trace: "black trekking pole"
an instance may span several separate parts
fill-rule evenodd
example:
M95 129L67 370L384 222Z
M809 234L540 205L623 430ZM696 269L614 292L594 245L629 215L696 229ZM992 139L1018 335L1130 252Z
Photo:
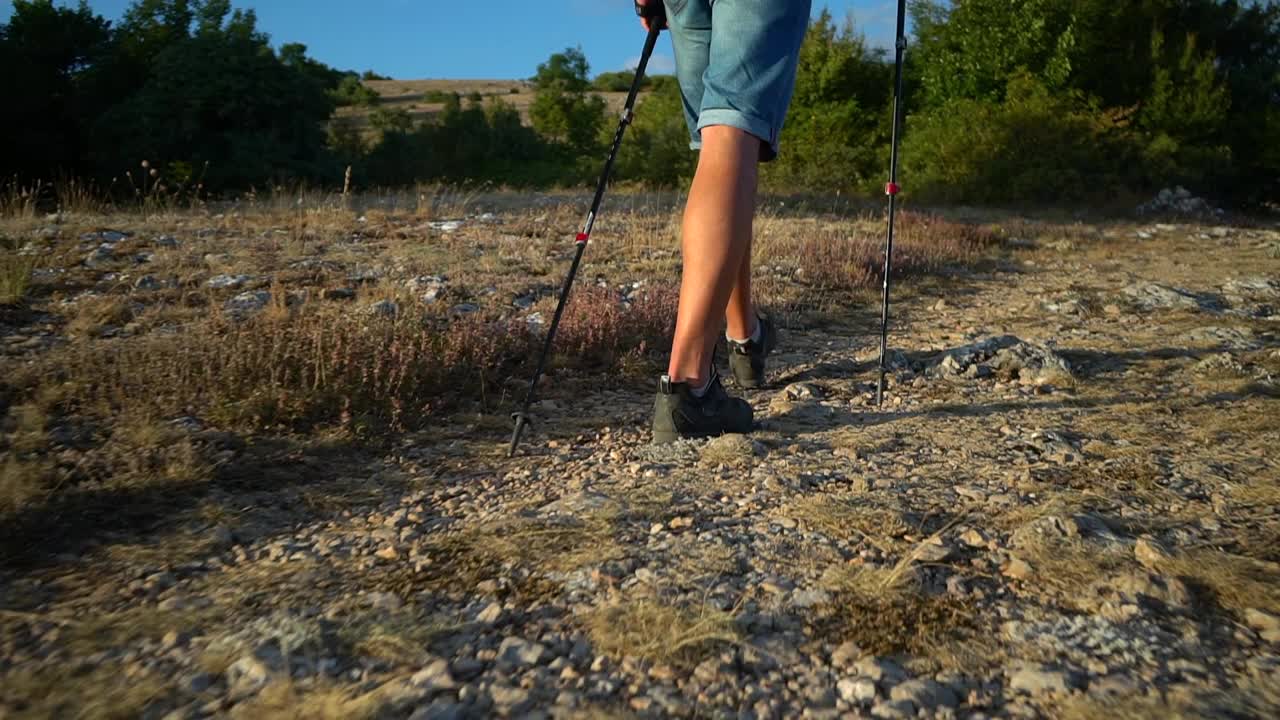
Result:
M880 348L876 404L879 408L883 403L885 384L891 273L897 196L900 190L897 179L903 106L903 66L906 47L905 24L906 9L904 0L898 0L897 16L895 78L890 178L886 186L886 193L889 198L888 229L884 265Z
M538 384L544 372L556 332L561 321L571 288L587 245L626 130L632 121L635 102L650 58L655 48L660 32L666 26L664 4L658 1L643 5L636 2L636 14L649 21L649 31L607 160L595 192L594 198L583 229L576 237L577 248L559 298L558 304L548 331L537 366L520 411L513 414L515 425L511 441L509 456L514 457L525 426L531 423L528 414L535 399Z

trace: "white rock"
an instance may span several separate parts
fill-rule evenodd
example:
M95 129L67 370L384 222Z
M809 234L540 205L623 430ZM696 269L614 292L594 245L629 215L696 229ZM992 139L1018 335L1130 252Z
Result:
M837 683L837 691L841 699L850 704L868 704L876 698L876 687L875 682L867 678L844 678Z
M503 640L498 649L498 659L509 664L521 667L530 667L535 666L547 659L548 653L545 647L538 643L530 642L518 637L508 637Z

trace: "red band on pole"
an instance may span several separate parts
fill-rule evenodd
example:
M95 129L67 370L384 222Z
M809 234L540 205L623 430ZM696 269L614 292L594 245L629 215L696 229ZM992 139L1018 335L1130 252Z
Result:
M887 195L895 195L899 194L900 190L900 185L891 182L886 184L885 190Z
M589 239L589 235L585 233L579 233L576 238L576 244L583 244L587 243Z

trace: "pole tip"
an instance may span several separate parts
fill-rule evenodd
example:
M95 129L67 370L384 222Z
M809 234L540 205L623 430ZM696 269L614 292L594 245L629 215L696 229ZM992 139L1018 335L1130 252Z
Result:
M510 445L508 457L514 457L518 448L525 425L530 424L524 412L517 412L512 415L515 424Z

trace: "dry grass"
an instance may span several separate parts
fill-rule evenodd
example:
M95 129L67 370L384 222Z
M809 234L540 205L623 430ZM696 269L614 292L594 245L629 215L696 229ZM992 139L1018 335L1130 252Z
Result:
M379 716L387 702L384 692L377 690L364 694L334 686L302 687L290 680L286 679L270 683L255 696L236 705L229 717L246 720L371 720Z
M1136 568L1137 564L1131 552L1126 549L1111 549L1097 546L1075 539L1048 539L1041 542L1027 542L1015 552L1016 557L1028 563L1034 572L1034 582L1046 589L1056 592L1069 605L1087 612L1097 608L1089 603L1094 599L1081 593L1082 589L1089 587L1100 579L1119 571Z
M923 549L942 535L942 530L916 545L897 562L888 566L845 565L829 567L823 574L822 585L833 593L833 599L819 611L814 622L816 636L830 638L835 642L853 641L866 652L878 655L910 655L925 659L933 666L951 669L984 665L997 661L997 654L978 629L974 608L955 598L930 596L923 593L917 569Z
M921 528L911 522L901 510L867 498L854 495L841 496L835 495L815 494L796 499L778 508L775 512L778 516L791 518L832 538L855 542L864 540L884 552L888 552L906 535L919 532Z
M1162 563L1161 570L1189 581L1199 588L1208 591L1215 602L1225 610L1238 614L1249 608L1259 609L1275 614L1280 614L1280 564L1258 560L1211 549L1198 549L1173 556Z
M620 657L631 657L684 669L691 668L724 646L741 643L741 636L731 614L704 604L696 609L677 607L650 600L638 601L604 606L592 612L585 622L594 647L601 652Z
M30 286L32 273L37 263L37 256L18 253L18 242L0 238L0 307L16 305L21 303L25 297Z
M833 593L832 601L819 610L813 621L815 635L836 642L853 641L865 652L878 655L909 655L927 659L941 667L955 668L991 662L994 658L978 633L974 609L963 602L947 597L936 597L923 594L916 574L914 555L908 555L896 564L885 568L863 567L835 567L823 574L823 585Z
M109 354L83 343L50 353L40 367L28 370L16 391L28 393L51 381L75 388L82 405L109 404L118 408L165 416L196 412L227 425L250 428L327 425L356 429L378 427L405 428L429 423L434 411L456 397L498 386L513 373L523 374L540 338L521 322L480 318L451 321L406 308L393 321L319 306L292 311L280 305L257 318L240 323L212 319L179 335L158 335L121 341ZM672 291L659 289L625 307L603 291L584 290L564 319L556 347L583 367L607 371L637 360L659 345L671 322ZM116 298L85 304L72 329L91 336L128 319L128 302Z
M44 462L23 460L12 456L7 456L0 459L0 513L8 513L37 501L46 495L49 489L50 467Z
M440 536L427 545L422 553L430 563L422 572L400 565L379 573L370 580L376 587L406 597L423 590L457 593L513 594L529 597L555 596L563 591L547 574L565 573L620 557L623 551L615 538L616 509L608 508L597 511L586 511L574 517L513 517L471 527L459 533ZM510 584L499 585L497 581L502 577L510 578Z
M74 337L97 338L112 329L118 330L133 320L134 316L132 304L125 298L117 296L102 296L81 300L77 305L76 313L67 325L67 332Z
M359 613L349 618L337 634L339 639L350 646L357 655L381 660L398 666L419 664L427 657L429 643L437 637L457 627L458 623L450 618L418 612L413 607L391 612L376 610Z
M884 242L878 222L860 223L851 236L849 222L802 221L791 218L765 219L759 242L758 256L770 264L796 268L795 274L800 281L821 290L858 290L879 285L883 271ZM895 238L894 272L899 275L917 275L935 271L948 265L972 262L1000 242L1000 235L992 228L953 222L934 215L907 212L900 214L899 233Z
M247 433L301 432L365 437L430 427L446 412L496 413L518 399L542 343L546 325L530 326L522 315L536 310L548 322L571 247L562 236L581 221L580 194L528 198L434 185L380 194L349 198L298 188L274 188L212 210L136 206L62 221L56 241L41 237L33 219L9 219L5 231L46 248L41 264L63 272L36 281L48 303L36 309L62 316L63 341L17 362L1 359L0 394L6 405L34 405L47 415L48 429L87 428L92 441L74 451L100 456L51 483L21 480L41 475L48 442L2 460L10 508L40 497L42 487L69 487L118 472L134 483L149 472L166 481L185 475L203 476L200 457L159 459L148 441L127 441L128 423L162 423L188 415L219 429ZM679 197L669 194L617 194L589 252L593 276L580 278L557 336L551 372L651 375L669 340L677 297ZM870 267L880 241L877 221L849 238L845 219L795 220L767 210L763 212L758 258L764 264L793 266L798 282L776 283L777 297L800 309L865 285L864 279L831 270L835 254ZM901 272L917 274L971 259L995 237L986 229L917 216L904 220ZM135 230L117 249L151 253L143 272L174 285L134 292L126 281L104 289L100 272L83 267L84 244L66 241L105 227ZM243 322L221 316L224 302L238 291L270 287L270 303L259 315ZM449 285L440 301L426 304L405 289L405 280L420 275L447 275ZM205 287L212 274L251 275L247 287L222 291ZM370 317L362 309L381 298L395 301L401 310L395 319ZM357 297L347 302L320 300L321 291L350 287ZM470 218L461 229L446 233L430 227L434 220ZM531 294L539 298L529 310L512 313L511 300ZM372 268L386 274L372 283L350 280L348 276ZM464 318L451 317L449 308L464 301L480 308ZM475 221L479 211L503 210L500 222ZM810 225L820 226L820 246L808 247ZM644 284L623 303L619 285ZM176 247L152 242L161 233L177 237ZM141 454L132 462L114 449Z
M37 670L19 669L0 677L0 706L12 712L4 716L13 720L34 720L46 718L67 718L77 720L129 720L146 716L167 705L166 700L174 694L170 680L139 668L125 668L104 664L84 674L73 674L64 666Z

